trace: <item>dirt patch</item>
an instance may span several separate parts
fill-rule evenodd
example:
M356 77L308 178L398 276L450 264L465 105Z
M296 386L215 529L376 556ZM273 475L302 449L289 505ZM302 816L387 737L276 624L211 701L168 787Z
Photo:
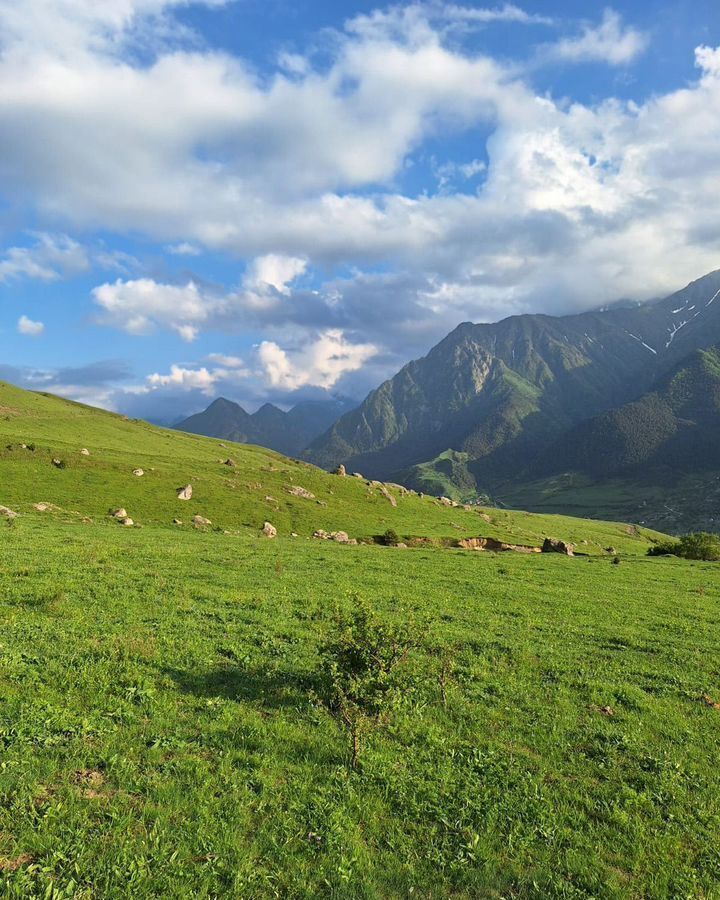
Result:
M0 872L5 873L15 872L23 866L28 865L36 859L32 854L25 853L13 858L0 857Z

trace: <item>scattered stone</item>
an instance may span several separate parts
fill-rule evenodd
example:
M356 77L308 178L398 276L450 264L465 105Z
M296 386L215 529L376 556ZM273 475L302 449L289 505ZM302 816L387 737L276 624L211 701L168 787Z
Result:
M120 525L124 526L129 527L134 525L134 522L132 518L128 517L125 517L118 520Z
M263 526L262 532L266 537L271 538L275 538L277 535L277 529L270 522L266 521Z
M464 538L458 542L457 546L463 549L498 552L503 552L510 551L522 553L541 553L541 547L526 545L517 545L503 542L491 537Z
M177 518L174 518L172 524L178 526L179 526L183 525L183 521Z
M41 512L58 510L58 507L51 503L44 502L34 503L33 506L34 509Z
M605 548L605 552L611 555L616 555L617 551L614 547L610 546ZM587 542L582 542L585 543Z
M318 529L313 535L314 538L324 540L332 541L343 544L357 544L356 539L351 539L347 533L343 531L328 532L322 529Z
M0 506L0 515L10 520L17 518L18 514L9 508L4 506Z
M223 464L226 466L231 467L236 467L236 463L233 459L229 458L225 460Z
M195 514L192 519L193 525L196 527L200 527L209 526L213 523L208 519L198 514Z
M80 454L84 456L90 456L90 452L87 448L83 448L80 450Z
M346 477L347 474L345 466L342 464L340 464L335 471L335 475L342 477Z
M53 458L52 461L52 465L58 468L60 468L64 467L64 464L62 460L58 458Z
M296 485L288 489L288 493L294 496L300 497L304 499L313 500L315 499L315 495L311 492L304 488Z
M298 534L294 532L292 532L291 535L292 538L297 538L298 536Z
M127 512L125 508L118 508L109 512L110 516L119 519L124 519L128 517Z
M445 506L452 507L457 507L459 504L451 499L444 496L437 498L441 504Z
M357 472L353 472L352 475L352 477L359 479L364 480L364 476L361 473Z
M559 553L568 556L574 556L575 546L574 544L551 538L545 538L542 547L542 553Z
M141 477L145 474L143 469L141 468L138 468L134 469L132 474L137 477Z
M277 504L279 502L273 497L269 495L265 497L265 501L268 502Z
M177 498L183 501L187 501L191 499L193 495L193 490L192 485L188 485L184 487L177 490Z
M488 523L492 523L491 517L487 514L483 512L479 512L481 513L478 513L479 517L484 521Z
M407 549L408 545L403 542L401 542L395 545L396 549Z

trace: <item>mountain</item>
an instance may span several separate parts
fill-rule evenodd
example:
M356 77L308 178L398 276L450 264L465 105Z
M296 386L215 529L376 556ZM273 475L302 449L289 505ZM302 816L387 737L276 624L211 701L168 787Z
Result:
M720 343L720 271L715 271L664 300L641 305L617 304L605 309L572 316L523 315L490 324L461 324L422 359L412 362L368 396L358 408L345 415L307 449L307 458L330 469L340 463L376 478L401 481L422 491L442 483L459 500L495 494L513 484L512 499L523 498L522 485L563 466L592 480L611 463L605 441L621 442L612 454L636 452L647 442L664 444L671 429L691 411L676 400L669 406L668 386L698 379L702 386L713 357L691 357L697 351ZM696 447L701 433L713 447L709 430L714 414L710 408L692 437L679 437L670 442L676 459L690 443ZM622 434L637 432L634 451L622 448ZM614 410L617 414L583 430L576 427ZM696 453L689 452L690 468L696 469Z
M267 402L253 414L248 414L238 403L219 397L204 411L188 418L174 426L178 430L196 434L264 446L288 455L298 456L311 441L326 430L342 415L356 405L355 401L344 398L338 398L327 401L303 401L286 412Z

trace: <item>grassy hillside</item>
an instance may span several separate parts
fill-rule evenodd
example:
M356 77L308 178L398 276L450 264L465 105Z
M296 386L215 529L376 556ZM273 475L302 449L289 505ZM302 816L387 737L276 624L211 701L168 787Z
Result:
M434 498L405 495L397 488L389 488L398 503L395 509L378 488L359 479L335 477L303 462L289 459L269 450L173 432L52 397L26 392L0 383L0 503L27 517L45 520L55 518L80 523L87 518L96 524L120 527L108 517L108 509L123 507L137 524L172 526L173 518L180 518L188 528L193 514L203 515L221 530L257 534L266 519L276 526L281 536L309 537L317 529L342 530L361 540L393 528L403 537L456 538L470 536L488 536L519 543L538 544L545 535L581 543L587 553L601 553L609 544L626 553L644 553L655 534L613 524L588 522L571 518L489 510L490 523L474 511L445 507ZM194 486L191 502L178 501L175 490L187 484ZM297 486L315 495L307 500L288 493ZM50 503L58 509L38 513L35 503ZM132 475L136 468L143 468L143 477ZM228 458L237 464L233 468L223 464ZM63 468L53 466L53 459L61 460Z

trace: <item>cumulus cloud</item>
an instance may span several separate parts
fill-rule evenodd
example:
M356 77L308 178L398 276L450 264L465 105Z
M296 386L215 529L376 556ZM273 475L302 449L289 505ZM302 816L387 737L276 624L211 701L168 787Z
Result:
M294 391L305 385L312 385L328 389L335 385L343 375L361 368L365 362L377 353L377 347L371 344L350 344L341 330L329 329L318 337L312 344L293 351L284 350L275 342L265 341L260 344L258 354L261 365L270 385L290 391Z
M605 9L601 23L597 26L585 25L580 36L565 38L547 48L547 56L562 61L575 63L592 62L603 62L615 66L625 65L636 59L648 47L648 36L636 29L624 26L620 15L612 9Z
M305 272L307 265L307 259L283 256L276 254L268 254L253 261L249 267L244 282L246 289L264 291L269 287L286 296L290 295L289 285L297 278Z
M43 281L54 281L68 275L77 274L86 271L90 268L90 260L86 249L77 242L66 235L54 235L46 233L33 233L34 242L29 246L14 246L7 249L0 260L0 283L23 278L37 279Z
M39 321L35 321L23 314L19 319L17 325L18 334L19 333L26 336L36 337L41 335L45 329L45 324Z

